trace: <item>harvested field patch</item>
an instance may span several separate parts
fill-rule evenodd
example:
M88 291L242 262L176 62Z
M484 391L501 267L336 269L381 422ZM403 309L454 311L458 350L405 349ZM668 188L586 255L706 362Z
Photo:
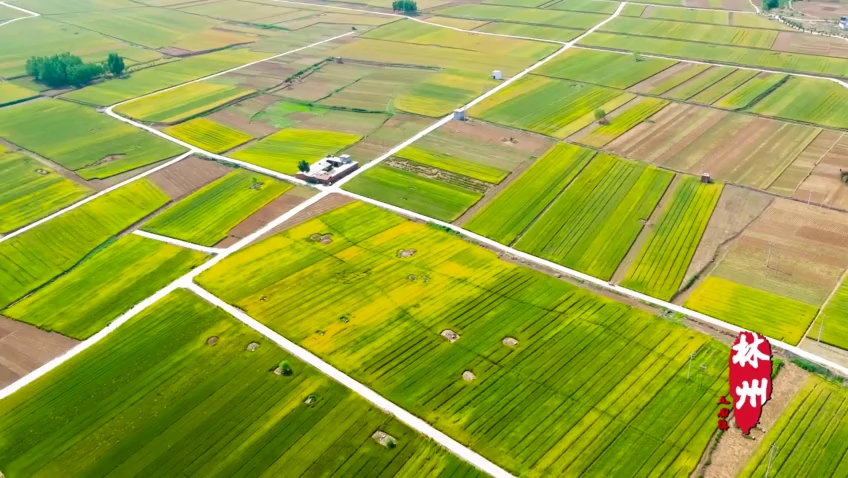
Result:
M845 115L844 105L848 103L848 90L840 85L831 81L796 77L791 77L770 94L752 106L751 111L760 114L793 120L802 121L843 129L848 128L848 115Z
M737 110L742 109L746 109L753 105L763 95L787 78L787 75L775 74L771 73L761 72L752 77L740 86L711 104L717 107Z
M480 199L481 193L455 184L430 178L408 171L383 165L379 165L359 175L344 186L346 190L447 222L451 222Z
M585 130L572 137L570 141L597 148L601 148L639 124L652 116L666 106L669 102L663 99L642 97L623 106L608 117L605 123L589 131Z
M0 316L0 388L3 388L67 351L77 344L77 341L58 334L44 331L30 325Z
M794 197L801 200L830 205L848 211L848 189L841 179L840 169L848 169L848 138L843 134L838 135L834 143L828 145L826 150L821 150L827 143L814 141L799 157L799 161L803 155L807 162L816 161L815 166L810 173L795 190ZM825 135L830 136L834 134L828 130L824 130L816 140Z
M466 18L478 20L511 21L530 24L544 25L573 28L587 30L608 17L602 14L573 12L517 7L473 4L465 4L463 5L454 5L437 10L437 14L444 16Z
M485 24L474 29L474 31L520 36L566 42L570 41L580 35L583 31L579 29L545 26L522 24L524 23L496 22L481 22Z
M772 464L769 477L806 477L839 476L848 471L848 463L844 458L848 445L844 438L848 424L845 405L848 394L841 384L830 382L811 373L798 393L775 424L763 437L755 452L738 476L746 478L764 475L770 460Z
M226 237L228 231L249 216L292 187L290 184L245 170L237 170L200 189L169 208L145 224L142 229L146 231L206 246L212 246Z
M608 145L608 150L626 157L643 160L674 169L696 174L707 172L715 179L743 184L766 190L780 177L783 172L819 133L820 129L774 120L727 112L696 106L673 103L652 117L650 122L643 122Z
M844 39L825 36L816 36L804 33L796 32L780 32L771 48L773 50L797 53L820 56L824 56L840 58L848 58L848 43Z
M188 291L179 289L138 315L108 337L0 404L0 422L6 439L0 447L5 473L27 476L52 475L58 470L80 476L98 472L127 476L148 472L153 476L171 475L230 476L241 471L250 475L301 476L329 468L344 476L355 476L363 469L399 476L418 476L424 470L433 474L458 472L466 476L477 476L470 466L389 416L348 389L279 349L276 345ZM396 448L386 449L369 438L377 428L396 438ZM292 376L281 376L268 372L285 360L291 365ZM96 460L91 456L94 445L112 460ZM244 349L251 341L260 347L253 352ZM205 343L212 336L219 338L213 347ZM122 439L99 442L102 437L118 437Z
M140 179L87 203L82 206L0 244L0 310L69 269L110 238L165 204L169 200L166 195L147 179Z
M649 78L629 88L630 92L654 95L660 95L701 73L709 67L708 65L679 62L673 66L664 70Z
M583 49L571 49L534 71L535 74L589 83L621 89L625 89L674 65L676 61L651 58L643 58L638 60L632 56L615 53Z
M345 108L356 110L380 112L390 112L394 110L394 99L421 78L420 70L409 68L381 68L371 72L360 80L356 81L340 90L321 100L318 104L328 106Z
M759 89L753 85L761 82L757 79L751 79L759 76L756 70L742 70L738 69L710 86L699 93L689 98L689 101L707 105L712 104L719 99L723 97L741 85L752 82L751 88L746 88L743 96L749 96ZM774 75L775 81L779 81L780 77L785 75ZM771 75L767 73L760 73L760 75Z
M183 86L119 106L114 110L123 115L150 122L173 123L190 118L253 93L253 91L226 85L207 82L201 82Z
M304 160L311 164L330 154L334 154L358 141L361 136L350 134L325 131L298 129L291 128L282 130L230 155L231 157L286 174L296 174L298 162Z
M650 476L674 469L685 475L692 473L715 428L715 397L726 388L727 347L700 334L542 274L498 260L495 254L433 227L404 220L378 208L356 202L270 238L227 258L197 279L206 288L418 416L426 416L443 431L519 476L608 476L634 469ZM696 352L693 370L705 363L702 385L685 379L690 353ZM313 234L333 233L333 243L325 245L308 240ZM453 344L438 334L448 329L461 337ZM515 349L503 345L504 336L515 338L519 344ZM413 257L399 258L398 250L415 250ZM461 377L466 370L476 376L470 384ZM687 433L675 433L684 421Z
M196 118L173 126L167 127L163 131L169 135L205 150L214 153L221 153L234 148L252 139L252 136L206 118Z
M590 150L567 144L559 143L538 160L513 183L503 191L465 224L465 228L499 242L509 245L531 224L586 165L595 153Z
M287 191L258 210L240 222L234 227L228 231L228 237L243 238L259 230L270 222L301 203L313 195L316 191L303 187L298 186Z
M208 256L203 253L130 234L125 236L110 244L52 283L3 311L7 316L36 326L44 330L54 331L75 339L83 340L98 332L110 322L139 302L206 260Z
M760 217L739 236L715 269L711 275L811 305L815 309L822 305L831 292L837 287L848 264L848 246L843 239L848 233L848 217L843 213L784 199L776 199ZM809 321L804 326L805 331Z
M663 94L664 97L679 100L686 100L696 95L712 86L730 75L736 71L735 69L726 67L710 67L687 81L669 90Z
M231 46L247 44L257 41L257 37L237 33L224 30L214 29L209 29L196 34L182 39L172 45L172 48L177 48L196 53L226 48Z
M0 151L0 212L0 233L6 233L40 219L85 197L92 193L90 189L66 178L31 158L19 153L4 153Z
M799 188L802 182L806 180L812 173L817 164L842 136L841 132L830 130L822 130L770 186L767 191L792 197ZM806 200L813 201L810 195Z
M591 85L533 75L528 75L501 91L486 99L469 110L470 115L488 121L559 137L559 131L574 121L582 118L596 109L624 93L617 90Z
M848 59L780 52L774 52L764 55L762 49L702 43L670 39L595 32L582 40L579 44L625 51L636 51L678 58L712 61L728 64L759 67L790 72L819 74L836 77L848 77Z
M493 185L490 183L466 176L447 170L434 167L417 162L397 157L393 157L383 163L387 166L414 174L421 177L432 179L436 181L457 186L461 188L476 192L484 195Z
M625 256L673 178L672 173L639 163L624 160L602 153L594 158L565 190L521 237L515 245L518 249L547 259L605 280L609 279Z
M644 18L636 18L619 16L601 27L601 31L656 38L664 38L688 41L768 49L774 42L778 35L777 31L758 29L751 29L728 26L713 25Z
M686 272L721 194L723 184L702 184L697 177L683 175L671 195L671 199L664 209L657 224L652 225L648 238L621 284L623 286L663 300L670 300L681 286Z
M736 283L718 277L710 276L692 294L685 303L686 307L744 328L794 345L800 341L809 325L813 320L817 312L817 307ZM774 313L780 311L779 315Z
M489 183L496 184L502 181L510 172L507 171L466 160L461 157L457 157L448 153L444 153L434 150L423 149L415 146L409 146L399 151L395 156L400 158L472 178Z
M317 70L307 76L294 79L291 83L273 93L278 96L309 102L318 101L349 85L374 72L374 68L349 62L342 64L331 62L323 65Z
M216 180L232 170L227 167L214 161L202 159L195 156L191 156L147 177L173 200L178 200L211 182Z
M44 99L0 110L0 136L76 172L85 179L104 178L178 155L184 151L182 147L77 104L53 99ZM102 162L106 157L122 154L119 160Z

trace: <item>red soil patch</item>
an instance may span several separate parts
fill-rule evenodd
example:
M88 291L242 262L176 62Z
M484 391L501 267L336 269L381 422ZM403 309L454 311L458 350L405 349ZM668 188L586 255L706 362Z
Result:
M79 342L56 333L47 332L30 325L0 316L0 389L6 386L75 346Z
M308 221L327 212L331 211L356 201L350 197L338 194L330 194L304 210L298 213L291 218L262 236L260 240L264 239Z
M278 197L245 219L229 231L228 235L237 238L243 238L259 230L270 222L306 200L308 196L299 191L294 193L294 189ZM305 190L311 193L311 190Z
M175 201L181 198L227 174L232 169L212 161L200 159L192 156L166 168L150 175L150 179Z

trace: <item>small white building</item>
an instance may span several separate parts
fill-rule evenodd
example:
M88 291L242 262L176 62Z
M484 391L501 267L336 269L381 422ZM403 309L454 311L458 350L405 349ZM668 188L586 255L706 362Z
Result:
M503 79L502 74L503 73L499 70L494 70L491 75L493 79L497 80L501 80Z
M324 158L311 165L308 172L298 172L296 178L309 182L328 185L348 175L359 167L358 163L352 160L349 154L344 154L338 157L331 155Z
M460 109L455 109L453 112L453 119L456 120L461 121L465 121L466 119L466 114L464 110Z
M848 30L848 17L844 16L840 18L839 27L843 30Z

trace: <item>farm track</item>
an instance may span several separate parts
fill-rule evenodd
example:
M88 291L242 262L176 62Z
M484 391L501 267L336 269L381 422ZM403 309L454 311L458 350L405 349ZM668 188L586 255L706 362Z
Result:
M99 332L70 350L0 391L0 399L4 398L37 379L98 342L139 313L178 288L188 289L223 309L291 352L402 421L417 431L431 438L464 460L494 476L511 476L507 472L403 409L339 371L309 352L299 347L193 283L193 279L231 255L246 247L273 229L329 195L336 193L365 202L416 220L432 223L452 230L473 241L531 263L537 264L606 290L686 315L696 320L726 331L737 333L740 328L697 312L620 287L582 273L516 250L456 226L340 189L344 183L388 158L401 149L418 140L451 120L452 116L446 116L333 186L318 188L320 192L229 247L221 250L211 259L134 306ZM115 106L158 93L153 93L106 108L104 112L110 116L186 147L189 151L136 177L127 180L0 239L0 242L39 225L102 195L197 153L299 184L304 183L291 177L196 148L150 127L121 116L112 111ZM580 40L617 16L628 2L622 2L615 13L582 35L567 43L516 36L478 32L474 33L556 43L563 45L559 50L474 100L461 109L465 110L484 100L576 44ZM796 347L777 341L771 341L776 347L847 375L848 369ZM297 49L166 89L160 92L208 79L264 61L308 48L352 34L351 32ZM327 7L389 16L404 17L399 15L340 7ZM466 30L434 24L417 19L411 20L465 32ZM274 0L283 3L317 6L313 4Z
M12 5L7 3L3 1L0 1L0 5L2 5L12 9L20 11L29 15L29 16L15 18L4 22L0 23L0 27L22 19L32 18L40 16L40 14L35 12L30 11L23 8Z

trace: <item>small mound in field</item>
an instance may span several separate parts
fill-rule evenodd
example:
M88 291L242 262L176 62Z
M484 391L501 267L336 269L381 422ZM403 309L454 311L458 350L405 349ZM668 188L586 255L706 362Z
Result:
M219 339L217 336L211 336L206 340L206 344L208 345L212 345L212 346L216 345Z
M467 370L463 372L462 377L466 382L470 382L474 380L476 378L475 374L470 371Z
M451 330L447 329L443 331L439 334L448 340L452 343L459 339L460 337L457 333Z
M332 234L326 233L328 234L313 234L308 238L312 242L318 242L322 244L330 244L332 241Z
M42 169L37 169L34 171L38 174L43 175L48 175L49 173L49 171ZM2 476L1 474L0 476Z
M396 448L397 442L395 438L381 431L376 431L372 436L373 439L379 443L379 444L388 448Z
M348 323L349 321L349 317L346 315L344 315L339 318L339 320L343 323Z
M256 342L252 342L247 345L246 350L252 352L257 350L260 346L260 344Z
M283 371L281 367L276 367L273 371L273 373L279 376L281 376L283 375Z
M518 340L512 337L507 337L502 340L503 344L509 347L514 347L519 344Z
M317 400L317 396L315 394L311 394L304 400L304 404L308 406L312 406Z
M413 281L417 280L417 276L415 275L409 275L408 278L408 280Z
M397 256L399 258L407 258L411 257L417 252L415 249L411 249L407 250L402 249L398 251Z
M258 190L262 188L263 184L262 182L255 182L251 184L250 189L253 190Z

